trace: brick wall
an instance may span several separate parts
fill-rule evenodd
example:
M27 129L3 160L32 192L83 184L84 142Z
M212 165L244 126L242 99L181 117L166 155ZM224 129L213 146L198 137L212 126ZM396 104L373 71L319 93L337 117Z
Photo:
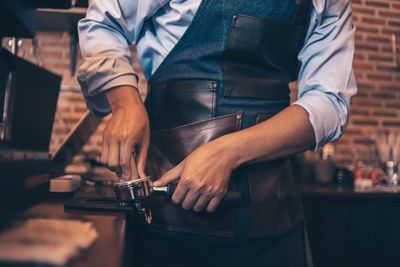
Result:
M353 0L354 23L357 28L356 37L356 50L354 58L354 68L359 90L358 94L352 99L350 121L346 132L336 144L338 160L342 162L370 158L373 151L370 137L373 130L391 130L400 131L400 69L396 69L394 65L394 58L392 54L391 37L392 33L400 34L400 0ZM69 33L38 32L36 39L38 45L37 56L34 56L31 40L24 40L19 54L63 76L62 90L60 94L50 150L54 151L69 131L86 110L76 79L76 75L71 77L69 73ZM101 125L84 149L86 152L99 151L102 137L101 133L105 125ZM145 94L145 79L141 75L141 93ZM77 66L81 65L82 59L79 54ZM296 85L292 83L293 95L296 91ZM3 46L7 46L8 38L3 41ZM139 69L137 63L134 68Z
M341 161L350 161L357 159L369 160L374 157L375 152L373 142L371 142L372 136L375 131L400 131L400 69L395 67L395 59L392 52L392 33L400 35L400 2L391 0L353 0L353 22L357 29L356 34L356 47L353 64L358 86L358 94L352 99L351 106L350 121L346 132L337 143L338 154Z

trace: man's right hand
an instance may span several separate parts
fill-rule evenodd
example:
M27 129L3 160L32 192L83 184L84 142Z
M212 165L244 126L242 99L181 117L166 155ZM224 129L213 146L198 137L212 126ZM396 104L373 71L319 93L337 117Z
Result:
M104 131L103 138L103 143L101 155L101 162L111 170L117 173L122 180L130 180L133 174L132 171L135 166L131 165L136 161L138 172L140 177L145 177L145 167L150 138L150 129L148 115L138 92L136 89L130 86L120 86L106 92L106 96L111 107L112 111L112 117L108 122ZM132 159L134 151L136 154L136 159Z

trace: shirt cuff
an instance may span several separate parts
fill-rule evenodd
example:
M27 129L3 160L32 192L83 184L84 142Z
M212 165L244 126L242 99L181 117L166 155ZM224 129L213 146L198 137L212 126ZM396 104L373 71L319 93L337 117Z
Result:
M96 95L92 96L88 96L84 95L86 104L89 110L94 114L99 117L103 117L111 113L111 108L105 95L105 92L113 88L121 86L131 86L135 88L132 90L138 90L137 85L137 78L133 75L123 75L112 80L106 84L101 92Z
M305 94L296 101L291 104L294 105L298 105L304 108L308 113L310 122L313 128L315 136L315 141L316 143L313 151L317 151L317 149L326 143L335 141L341 136L344 131L342 128L340 120L335 106L330 98L326 93L320 91L314 90L316 91L310 91Z
M95 115L103 117L111 113L111 108L104 93L113 88L121 86L131 86L137 89L138 87L138 76L134 72L130 60L123 57L108 58L106 57L95 57L86 59L84 63L80 68L78 72L78 80L81 86L82 92L86 102L88 109L92 111Z

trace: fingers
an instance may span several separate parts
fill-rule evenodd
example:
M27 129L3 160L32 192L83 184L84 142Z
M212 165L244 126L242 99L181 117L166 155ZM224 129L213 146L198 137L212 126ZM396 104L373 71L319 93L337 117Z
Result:
M186 176L185 169L186 162L185 160L177 166L166 173L158 180L153 183L154 186L164 186L179 179L178 185L170 200L176 204L180 204L184 210L193 210L197 212L205 211L210 212L215 212L227 190L225 185L222 189L220 186L213 186L199 182L199 176L197 175Z
M146 177L145 168L146 163L147 159L147 155L150 141L150 137L148 133L144 138L144 139L140 145L137 149L138 149L136 157L136 161L137 165L136 164L138 175L139 173L139 177Z
M178 185L171 199L175 204L180 204L185 198L187 194L188 190L186 187L182 186L181 182L180 184L179 182Z
M108 124L103 134L103 141L101 157L101 163L108 167L112 171L116 172L123 181L146 176L144 169L145 167L147 155L147 151L149 147L150 137L150 129L146 127L143 127L144 130L138 133L120 134L125 131L115 130L116 126ZM135 145L137 145L137 162L139 166L139 170L136 167L137 165L133 156ZM139 172L139 177L137 174Z
M207 212L214 212L217 208L219 205L221 201L223 196L219 195L211 199L206 209Z
M214 212L218 207L223 197L223 194L212 194L202 193L198 190L193 190L187 189L183 186L178 186L171 200L176 204L181 204L182 208L186 210L193 210L197 212L207 211L208 212Z
M109 143L105 141L105 138L103 137L102 149L100 159L100 161L103 165L108 166L108 161L109 147Z
M148 146L148 141L146 145L137 146L139 147L136 161L141 164L140 172L135 161L135 157L133 156L134 146L131 142L125 142L121 143L115 142L107 143L109 142L103 142L103 147L101 157L101 162L105 165L112 171L116 172L122 180L126 180L137 179L140 177L145 177L146 175L144 170L146 162Z
M133 159L132 151L133 149L133 145L127 142L125 144L121 145L120 150L120 159L121 175L121 179L124 180L130 180L134 172L132 169L131 163Z
M191 210L199 198L199 193L192 190L186 194L184 199L181 205L185 210Z
M120 177L121 173L121 170L119 160L120 162L120 147L117 141L112 141L110 142L103 142L103 145L101 157L101 162L108 167L111 171L116 172Z
M181 176L177 187L173 195L171 200L176 204L180 204L184 210L193 210L196 212L203 212L201 211L213 212L216 210L227 190L210 189L212 188L197 183L190 178ZM172 169L171 172L171 177L177 170ZM168 177L167 178L173 179Z
M208 204L209 204L210 198L207 196L201 196L197 201L193 208L194 211L199 212L203 211Z
M184 161L178 165L167 172L159 179L152 184L155 186L164 186L180 177L183 171L184 167ZM177 188L176 190L178 190L179 184Z

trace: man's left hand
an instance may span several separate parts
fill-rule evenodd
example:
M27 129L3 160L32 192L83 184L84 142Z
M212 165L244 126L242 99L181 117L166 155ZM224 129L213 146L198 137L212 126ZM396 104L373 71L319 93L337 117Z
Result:
M198 148L188 156L178 165L167 172L158 180L154 182L154 186L163 186L171 182L178 180L178 185L172 197L172 201L177 204L181 204L184 209L188 210L192 209L197 212L205 211L210 212L215 211L227 191L232 171L237 167L232 152L227 147L227 143L224 143L223 138L219 138L204 145Z

